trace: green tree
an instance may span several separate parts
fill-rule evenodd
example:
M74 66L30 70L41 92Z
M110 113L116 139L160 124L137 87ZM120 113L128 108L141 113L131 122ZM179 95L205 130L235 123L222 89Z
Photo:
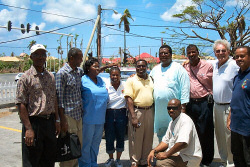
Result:
M128 19L130 18L130 19L134 21L128 9L125 9L123 15L121 16L119 24L119 28L121 28L121 24L123 23L124 25L124 66L125 64L127 55L126 57L126 35L125 33L128 32L129 34L130 30L130 26L129 26L130 24Z
M29 45L26 47L30 49L28 50L30 50L32 46L36 44L36 41L32 40L33 41L30 41Z
M250 41L250 26L246 27L245 18L244 16L248 13L249 9L250 1L248 0L242 0L236 1L238 5L235 5L233 10L228 10L226 5L228 1L226 0L192 0L193 5L185 8L181 13L172 16L181 19L180 23L188 23L199 28L207 31L210 30L215 32L219 35L221 39L225 39L231 42L231 46L233 53L236 47L242 45L247 45ZM172 30L176 35L181 36L185 36L186 39L195 38L201 39L209 43L213 43L215 40L206 36L200 35L197 31L193 30L192 31L193 34L191 35L182 29L180 31Z

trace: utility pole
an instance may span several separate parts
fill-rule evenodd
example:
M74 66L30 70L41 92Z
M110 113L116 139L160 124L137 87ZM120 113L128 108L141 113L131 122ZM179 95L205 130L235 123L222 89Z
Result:
M101 67L101 60L102 62L101 57L101 6L99 3L98 8L98 14L100 17L98 24L97 31L97 35L98 33L97 38L97 55L99 64Z

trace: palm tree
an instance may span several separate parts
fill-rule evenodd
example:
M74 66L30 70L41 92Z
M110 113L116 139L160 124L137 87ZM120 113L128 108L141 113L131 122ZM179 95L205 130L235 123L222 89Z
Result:
M125 66L126 58L126 38L125 33L128 32L129 34L130 28L129 26L130 24L128 20L128 18L129 18L134 21L128 9L126 9L125 8L124 13L120 19L119 26L120 29L121 27L122 21L124 24L124 64Z
M32 46L36 44L36 41L32 40L33 41L30 41L29 45L26 47L30 49L28 50L30 50Z

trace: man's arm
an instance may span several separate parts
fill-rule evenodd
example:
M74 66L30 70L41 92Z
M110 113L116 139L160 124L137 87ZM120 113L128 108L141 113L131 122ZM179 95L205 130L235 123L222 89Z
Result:
M183 149L187 147L188 146L187 143L183 142L178 142L180 143L176 143L170 150L166 152L162 152L157 154L156 159L163 160L161 159L166 159L177 152L178 152Z
M108 68L115 66L118 66L118 63L111 63L107 65L99 68L100 73L101 72Z
M27 109L25 105L21 103L19 103L18 106L20 117L21 120L25 128L25 144L28 146L32 146L34 141L35 134L32 127L30 122L28 113Z
M151 151L148 156L147 160L148 164L148 166L151 166L151 163L149 162L153 162L153 159L156 153L164 151L168 148L168 144L167 144L163 142L162 141L159 145L152 150Z
M127 102L129 113L130 111L132 122L132 126L136 128L139 128L138 123L139 123L139 119L138 121L134 108L134 104L132 98L128 96L125 96Z

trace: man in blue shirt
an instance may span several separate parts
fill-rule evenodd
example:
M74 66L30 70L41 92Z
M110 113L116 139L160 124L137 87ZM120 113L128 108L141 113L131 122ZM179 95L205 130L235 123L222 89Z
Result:
M231 131L231 149L233 156L233 160L236 167L250 167L250 46L241 46L236 49L235 54L235 58L236 62L240 69L234 80L234 84L233 89L231 104L230 103L231 110L228 116L227 122L227 126Z

